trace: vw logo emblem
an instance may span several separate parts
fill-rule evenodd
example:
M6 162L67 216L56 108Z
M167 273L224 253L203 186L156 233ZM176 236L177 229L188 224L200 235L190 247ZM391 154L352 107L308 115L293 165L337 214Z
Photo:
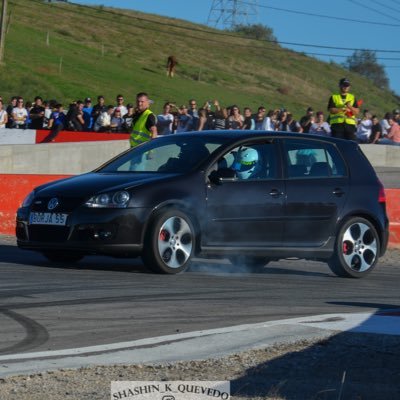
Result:
M53 198L48 202L48 206L47 206L49 210L52 210L56 208L59 204L59 202L57 198Z

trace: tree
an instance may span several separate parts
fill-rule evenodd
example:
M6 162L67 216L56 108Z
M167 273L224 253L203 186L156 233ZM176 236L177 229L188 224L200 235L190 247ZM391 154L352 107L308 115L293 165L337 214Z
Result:
M261 24L257 24L247 25L239 24L234 26L231 30L233 32L239 33L247 37L259 40L273 41L276 42L277 40L273 33L273 29Z
M369 50L357 50L350 56L349 56L344 64L343 63L344 67L351 71L359 74L371 80L378 87L382 89L389 89L389 80L383 66L378 63L376 57L376 52Z

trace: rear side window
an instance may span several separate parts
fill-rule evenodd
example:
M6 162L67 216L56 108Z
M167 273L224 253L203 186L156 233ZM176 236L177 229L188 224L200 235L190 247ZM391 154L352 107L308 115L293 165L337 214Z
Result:
M342 177L347 175L345 164L339 152L335 146L329 143L325 143L317 141L307 140L302 141L297 139L293 140L287 139L284 148L285 149L286 171L287 177L291 179L308 178L319 178Z

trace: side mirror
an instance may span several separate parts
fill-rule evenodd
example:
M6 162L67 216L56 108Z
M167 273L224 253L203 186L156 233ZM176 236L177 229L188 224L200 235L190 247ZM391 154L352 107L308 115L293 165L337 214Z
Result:
M209 176L210 181L215 184L222 184L223 182L230 181L235 181L237 177L236 176L236 171L230 168L220 168L220 169L212 171Z

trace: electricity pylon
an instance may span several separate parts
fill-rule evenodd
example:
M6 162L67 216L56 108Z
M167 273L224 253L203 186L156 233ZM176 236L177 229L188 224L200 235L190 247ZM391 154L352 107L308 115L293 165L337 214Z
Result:
M257 0L249 0L245 1L235 0L213 0L210 12L208 18L207 25L217 28L224 29L230 29L237 25L248 25L256 21L258 13L258 7Z

